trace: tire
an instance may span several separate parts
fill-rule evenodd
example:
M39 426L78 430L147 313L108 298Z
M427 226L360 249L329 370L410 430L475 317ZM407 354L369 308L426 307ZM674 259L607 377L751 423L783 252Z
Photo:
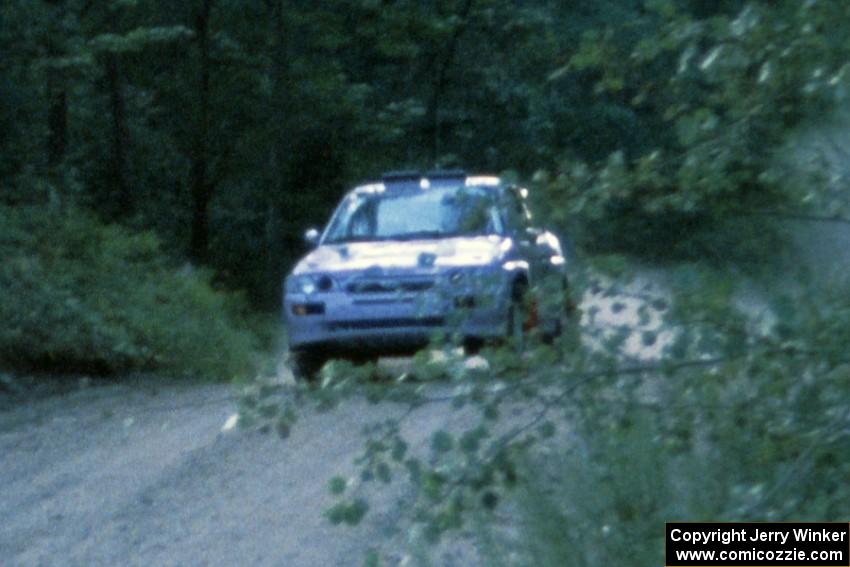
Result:
M553 344L557 338L561 336L568 327L576 321L577 308L569 293L569 284L564 277L562 291L562 304L556 311L557 317L551 320L551 326L547 326L542 335L543 342L547 344Z
M558 329L558 336L560 336L569 329L577 327L581 318L581 314L575 301L574 302L568 282L565 278L563 290L563 306L559 320Z
M515 345L521 350L524 346L526 328L525 330L527 316L525 303L528 287L526 283L520 280L514 284L511 294L511 302L508 313L506 335L507 340Z
M368 364L377 364L379 360L379 356L372 354L352 354L342 357L348 361L352 364L356 366L364 366Z
M296 381L311 382L315 382L321 369L327 360L326 357L316 352L307 350L291 351L290 362L291 370Z
M465 356L475 356L479 354L481 350L484 346L484 340L478 337L465 337L463 341L463 348Z

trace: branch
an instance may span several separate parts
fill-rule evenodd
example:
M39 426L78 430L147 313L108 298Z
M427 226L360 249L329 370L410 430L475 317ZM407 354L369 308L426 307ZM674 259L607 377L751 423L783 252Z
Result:
M751 515L759 509L768 505L771 499L790 486L797 485L800 477L804 471L806 463L812 458L815 452L820 446L818 443L810 443L806 448L792 464L786 472L761 499L744 510L744 516ZM818 437L826 437L838 431L845 426L850 416L850 407L831 422L826 430Z
M781 218L791 220L814 222L846 224L850 224L850 219L838 217L832 217L822 216L805 213L779 211L757 210L745 211L733 211L728 214L740 216L759 216Z

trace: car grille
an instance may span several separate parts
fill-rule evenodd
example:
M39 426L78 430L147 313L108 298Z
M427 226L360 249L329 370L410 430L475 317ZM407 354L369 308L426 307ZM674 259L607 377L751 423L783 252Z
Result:
M327 324L328 328L333 331L348 330L378 329L384 329L406 327L416 327L425 328L438 327L444 325L444 319L441 317L428 317L424 318L399 318L377 319L365 319L332 321Z
M414 293L426 291L430 289L434 286L434 281L430 279L362 279L347 283L345 288L348 293L355 294L375 294L398 293Z

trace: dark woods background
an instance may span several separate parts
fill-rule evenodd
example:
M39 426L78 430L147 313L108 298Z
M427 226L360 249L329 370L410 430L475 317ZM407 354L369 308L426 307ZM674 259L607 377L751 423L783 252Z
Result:
M411 478L422 498L410 512L435 542L443 531L471 527L516 487L520 546L499 526L476 546L499 563L526 556L535 565L660 564L662 524L672 518L838 521L850 508L848 411L850 304L847 281L850 167L850 4L845 0L209 0L1 0L0 5L0 394L11 391L9 375L128 376L137 372L224 380L258 378L240 403L240 423L268 423L284 437L307 402L324 411L349 394L421 407L469 408L468 431L435 431L428 460L418 460L401 437L403 416L374 424L361 459L363 479ZM602 301L583 301L586 317L549 346L530 339L522 356L513 348L485 350L488 370L479 373L453 354L440 362L427 355L414 360L418 380L406 388L407 372L384 388L373 380L375 366L328 365L315 396L279 394L285 353L279 310L282 275L304 251L303 230L324 223L345 189L384 170L437 166L505 174L528 182L543 222L575 244L579 261L569 267L573 294L611 302L606 311L637 323L599 316ZM328 511L332 523L358 523L369 505L340 477L329 486L342 500ZM625 346L660 350L661 359L633 360ZM449 398L419 386L444 377ZM812 231L808 251L795 250L794 238Z
M600 69L569 64L591 31L623 47L659 30L660 10L639 0L604 0L591 2L472 0L306 2L295 0L194 0L183 2L149 0L6 0L0 8L0 199L7 206L77 207L93 212L101 222L155 232L163 244L161 253L215 269L217 282L246 291L255 307L272 310L278 305L281 275L303 249L301 234L306 227L323 223L345 188L386 168L460 166L477 171L514 171L528 179L537 170L554 170L566 158L597 164L619 149L631 157L662 144L670 132L661 119L663 109L631 103L635 93L599 88ZM742 1L677 1L680 12L694 19L737 13Z

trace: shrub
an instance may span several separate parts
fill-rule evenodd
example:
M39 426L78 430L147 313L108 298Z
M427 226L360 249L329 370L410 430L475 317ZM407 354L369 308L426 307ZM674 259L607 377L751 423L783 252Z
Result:
M249 329L246 309L239 297L212 289L209 273L191 268L175 268L162 251L158 240L151 233L134 233L117 226L105 225L81 210L60 211L37 206L13 208L0 205L0 323L0 364L6 367L105 374L136 370L160 370L182 375L200 375L213 378L230 378L251 370L257 339Z
M680 335L691 347L671 350L663 364L634 375L612 373L577 386L563 405L570 434L522 454L515 504L519 512L516 533L497 539L494 526L484 525L480 535L482 543L502 545L491 551L495 557L514 555L511 565L591 565L616 563L626 557L635 565L659 564L663 558L663 525L669 521L839 521L850 503L850 492L843 482L850 468L839 456L850 450L847 403L848 360L845 347L849 331L847 281L833 281L814 296L808 286L798 296L785 292L770 296L770 308L777 316L776 326L729 341L717 340L738 335L729 326L731 310L723 317L724 302L710 294L719 287L716 273L682 290L673 313L681 326L688 317L693 332ZM676 370L680 354L694 361ZM706 357L708 345L717 358Z

